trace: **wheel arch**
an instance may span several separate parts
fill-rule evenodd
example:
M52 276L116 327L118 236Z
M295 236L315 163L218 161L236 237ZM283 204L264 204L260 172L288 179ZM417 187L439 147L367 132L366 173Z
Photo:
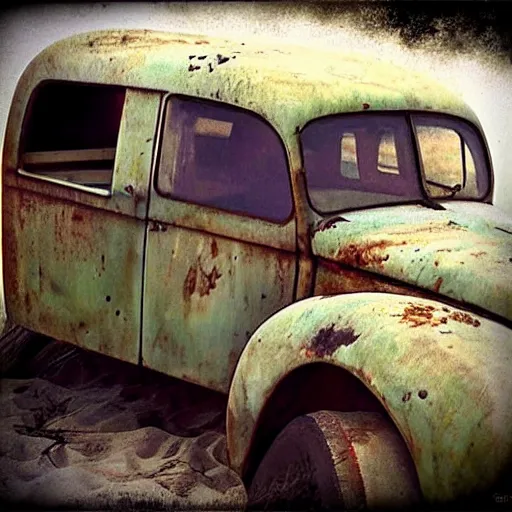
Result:
M511 332L505 326L431 300L379 293L356 293L345 295L305 299L281 310L268 320L254 333L241 356L230 388L227 416L227 446L230 466L247 480L258 458L250 453L264 449L277 429L293 414L311 406L324 408L322 400L335 402L336 391L343 397L337 405L347 408L352 400L351 389L369 407L385 411L400 433L411 454L425 499L436 502L455 499L491 484L512 457L512 380L507 369L512 359ZM297 406L292 404L283 418L271 419L286 408L286 401L277 394L282 387L307 389L307 385L318 386L319 381L312 378L318 368L336 375L331 382L332 391L319 397L322 389L309 391L319 400Z
M277 436L289 422L297 417L322 410L330 410L342 412L354 412L359 411L379 413L393 422L385 408L374 393L358 378L354 374L343 368L327 362L323 361L304 364L295 368L288 373L279 381L266 401L258 417L250 443L250 448L243 466L241 475L246 486L251 480L265 453ZM337 389L344 389L345 393L341 394L337 393Z

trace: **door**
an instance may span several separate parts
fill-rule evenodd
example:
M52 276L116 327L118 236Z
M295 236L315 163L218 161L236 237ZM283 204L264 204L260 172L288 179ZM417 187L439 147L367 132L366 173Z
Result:
M166 101L162 123L161 144L150 203L143 315L143 362L147 367L226 393L240 353L255 330L266 318L293 301L296 266L295 225L290 182L285 149L273 128L254 114L219 103L169 97Z
M147 193L160 100L159 94L113 86L47 81L34 92L28 105L22 139L13 146L20 156L16 167L4 169L3 221L4 277L7 312L12 321L35 331L131 362L139 361L144 241L147 210Z

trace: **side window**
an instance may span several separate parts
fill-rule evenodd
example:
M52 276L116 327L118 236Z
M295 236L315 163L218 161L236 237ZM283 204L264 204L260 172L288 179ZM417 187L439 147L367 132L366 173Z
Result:
M105 191L111 191L116 148L125 95L125 89L121 87L60 82L45 82L34 91L24 122L20 160L21 169L32 174L66 183L71 183Z
M394 132L386 132L381 135L378 151L377 171L387 174L393 174L398 175L399 173L398 161Z
M171 98L167 102L156 187L159 193L180 200L277 222L286 221L292 209L291 191L285 150L278 136L270 126L253 114L216 103L185 99Z
M341 158L340 171L342 176L351 179L360 179L357 155L357 151L356 138L354 133L347 133L342 134L341 141Z

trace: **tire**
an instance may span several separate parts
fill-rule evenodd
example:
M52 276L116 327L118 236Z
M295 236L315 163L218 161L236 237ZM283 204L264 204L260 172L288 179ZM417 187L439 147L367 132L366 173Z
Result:
M364 508L373 509L394 509L421 504L421 493L415 469L406 446L392 425L379 414L358 412L346 413L320 411L297 418L288 424L275 440L261 462L248 488L248 505L251 510L303 510L320 509L351 510Z

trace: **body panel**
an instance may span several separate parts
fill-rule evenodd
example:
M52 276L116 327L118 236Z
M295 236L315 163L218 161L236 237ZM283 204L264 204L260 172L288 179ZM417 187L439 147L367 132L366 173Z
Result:
M252 333L264 320L279 309L293 301L297 253L254 244L249 229L245 238L239 226L237 239L224 238L207 232L169 224L169 219L163 216L160 230L149 230L146 263L147 267L144 303L143 357L145 366L227 393L239 356ZM273 235L274 245L290 245L289 228L262 222ZM155 197L153 205L161 201L167 201L169 213L173 211L175 202L165 198ZM216 214L220 222L228 222L227 215Z
M142 278L142 263L144 227L142 221L108 212L61 201L51 197L15 188L6 188L4 212L3 255L5 274L4 283L8 318L14 323L60 340L64 340L134 363L138 361Z
M144 235L147 210L147 188L151 171L152 151L160 98L157 94L128 90L119 133L112 198L99 196L60 184L17 175L13 169L4 173L3 206L3 246L4 280L7 314L12 321L33 330L132 362L137 362L139 357Z
M492 206L480 204L478 212L473 208L472 213L458 212L456 208L440 211L414 205L408 205L353 212L342 215L343 219L316 230L313 239L313 251L318 256L398 280L486 310L512 321L512 283L510 279L512 268L512 250L511 221L497 216Z
M266 401L282 378L293 369L306 364L323 361L345 368L360 379L379 399L400 431L415 462L424 496L430 501L442 501L460 497L473 490L483 489L494 480L512 457L512 381L509 370L512 359L512 341L510 330L496 323L429 300L405 296L376 293L357 293L341 296L306 299L280 311L260 327L253 335L240 359L231 387L228 408L228 449L231 464L238 472L242 471L259 415Z

